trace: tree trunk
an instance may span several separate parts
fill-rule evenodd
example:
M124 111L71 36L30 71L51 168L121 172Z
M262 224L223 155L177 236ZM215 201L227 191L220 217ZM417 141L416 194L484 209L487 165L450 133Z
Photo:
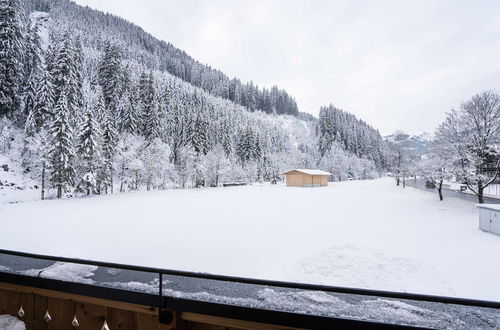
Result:
M406 186L406 179L404 176L402 180L403 184L403 188L407 187Z
M114 192L114 183L113 179L114 173L113 167L111 165L110 174L110 191L112 195Z
M398 187L400 184L400 178L398 175L396 178L396 183Z
M437 188L440 200L441 201L443 201L442 186L442 182L440 182L438 188Z
M478 192L477 197L478 195L479 204L483 204L484 202L484 187L482 185L478 185Z
M45 173L46 169L45 167L45 163L42 164L41 182L41 199L44 200L45 198Z
M57 197L58 199L62 198L62 186L59 184L57 187Z

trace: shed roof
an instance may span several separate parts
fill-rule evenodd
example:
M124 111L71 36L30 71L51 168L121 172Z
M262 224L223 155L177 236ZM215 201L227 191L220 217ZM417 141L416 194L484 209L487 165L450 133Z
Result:
M493 210L500 211L500 205L498 204L477 204L476 206L479 208Z
M331 173L324 171L316 169L292 169L290 170L285 172L282 174L287 174L293 171L295 171L306 174L311 175L324 175L328 176L332 175Z

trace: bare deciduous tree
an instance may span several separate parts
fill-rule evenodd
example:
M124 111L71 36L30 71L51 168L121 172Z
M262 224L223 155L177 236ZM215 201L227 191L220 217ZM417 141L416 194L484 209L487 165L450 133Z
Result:
M494 182L499 174L499 155L497 149L500 127L500 97L495 91L486 91L472 97L469 101L463 103L458 111L452 110L447 116L445 122L440 125L436 133L436 140L446 149L453 150L454 157L451 161L457 179L465 184L478 197L479 203L484 203L484 189Z

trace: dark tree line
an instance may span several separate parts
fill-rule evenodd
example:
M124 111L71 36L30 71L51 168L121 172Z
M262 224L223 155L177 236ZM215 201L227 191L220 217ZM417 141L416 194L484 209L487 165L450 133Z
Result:
M330 106L321 108L319 118L319 149L322 156L331 150L333 145L336 143L340 144L345 150L354 154L360 158L366 158L371 160L380 168L386 167L383 146L383 140L379 132L355 116L331 105Z

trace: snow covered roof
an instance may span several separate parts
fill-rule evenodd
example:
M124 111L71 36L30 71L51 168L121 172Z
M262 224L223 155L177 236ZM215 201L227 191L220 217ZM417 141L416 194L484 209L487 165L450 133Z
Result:
M328 176L332 175L331 173L324 171L316 169L292 169L283 173L284 174L291 173L289 172L295 171L310 175L328 175Z
M498 204L477 204L476 206L479 208L500 211L500 205Z

